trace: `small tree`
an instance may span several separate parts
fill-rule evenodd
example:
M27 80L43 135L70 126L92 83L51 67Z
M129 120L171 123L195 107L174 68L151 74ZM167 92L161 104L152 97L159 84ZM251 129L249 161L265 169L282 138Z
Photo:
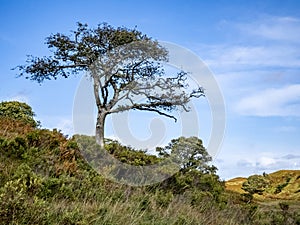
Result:
M4 117L9 118L16 120L18 120L26 123L32 126L33 127L37 127L39 124L39 122L34 119L35 114L32 109L28 104L16 101L5 101L0 103L0 117Z
M162 187L168 189L172 189L173 192L178 193L182 193L189 189L195 189L199 191L210 192L214 195L218 195L222 192L223 188L218 176L217 177L216 172L217 168L209 163L213 160L208 153L203 145L202 140L196 137L179 137L181 138L174 139L164 148L159 147L156 149L159 153L159 156L166 159L169 159L176 163L181 168L178 172L166 180L161 184Z
M78 23L78 28L69 35L59 33L49 36L46 40L47 47L53 50L53 56L41 57L37 57L29 56L26 65L22 65L17 67L20 71L20 76L24 75L29 78L40 83L46 80L56 79L61 76L65 78L83 71L89 71L89 75L93 82L95 100L97 108L96 135L96 139L102 148L104 147L104 126L107 115L133 109L137 110L154 112L167 117L172 118L176 121L176 118L170 114L171 111L181 109L189 111L187 104L191 98L203 96L203 90L200 86L194 90L188 91L186 79L187 73L182 71L174 76L166 77L162 64L168 60L168 53L166 49L159 45L157 41L153 40L135 29L132 30L122 27L115 28L105 23L99 25L94 29L88 27L87 24ZM136 101L137 96L140 100Z
M269 183L268 179L263 176L259 175L251 175L242 185L242 189L250 194L250 195L257 194L261 195L267 187L268 187Z
M179 137L181 138L174 139L164 148L158 147L156 150L158 151L160 156L167 157L171 157L173 161L180 165L181 171L187 171L195 169L203 173L215 173L217 168L208 164L212 161L211 157L208 153L203 145L202 140L196 137L188 137L190 138L183 137Z

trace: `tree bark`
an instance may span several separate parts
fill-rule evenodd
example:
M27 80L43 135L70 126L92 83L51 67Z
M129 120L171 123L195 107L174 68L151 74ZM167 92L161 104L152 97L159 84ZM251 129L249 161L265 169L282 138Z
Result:
M96 140L97 144L99 144L102 150L103 148L104 150L105 145L104 140L104 129L106 114L104 113L98 113L96 127Z

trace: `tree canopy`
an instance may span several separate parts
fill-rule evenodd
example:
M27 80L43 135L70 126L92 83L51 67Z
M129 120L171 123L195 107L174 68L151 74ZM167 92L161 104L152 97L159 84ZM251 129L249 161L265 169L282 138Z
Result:
M13 119L18 120L27 124L31 125L33 127L37 127L39 124L39 122L34 119L35 114L32 109L28 104L22 102L14 101L3 101L5 102L0 102L0 117L5 117Z
M208 153L203 145L202 140L196 137L181 137L172 140L167 146L162 148L158 147L157 149L159 156L165 160L171 160L176 163L180 167L179 171L164 181L160 185L162 189L171 190L175 193L183 193L189 190L194 190L209 191L217 198L224 188L222 184L219 182L219 178L216 174L217 168L211 164L212 158Z
M181 171L189 171L194 169L199 171L203 173L216 173L216 168L208 164L213 160L203 145L202 140L196 137L181 137L172 140L167 146L163 148L159 147L156 149L159 153L160 156L166 157L170 157L175 162L180 165Z
M247 192L251 195L256 194L262 194L264 190L268 187L269 183L268 179L263 176L259 175L251 175L242 185L242 189Z

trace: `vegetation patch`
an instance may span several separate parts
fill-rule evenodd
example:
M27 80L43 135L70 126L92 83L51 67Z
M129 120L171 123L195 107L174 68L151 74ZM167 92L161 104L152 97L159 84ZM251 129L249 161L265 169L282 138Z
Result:
M123 146L116 141L106 140L106 151L117 159L131 165L151 165L164 160L170 159L177 160L181 169L161 183L139 187L134 187L110 181L93 169L83 156L80 150L83 145L88 148L91 144L94 137L82 136L68 138L57 130L49 130L31 126L14 118L0 117L0 192L0 224L138 224L300 224L299 203L299 193L295 193L299 188L299 171L282 171L264 176L257 175L253 178L236 178L225 183L220 180L216 173L217 168L210 164L211 160L200 139L181 137L172 141L166 146L158 149L158 156L148 154L144 151ZM249 193L254 193L254 199L250 201L245 196L240 194L242 186ZM271 192L279 185L288 183L278 195ZM270 195L276 195L289 196L283 200L271 200ZM186 147L184 154L177 154L182 145ZM257 190L264 198L262 202L257 200ZM92 157L95 153L92 147L87 153ZM11 124L15 124L17 129L12 129ZM281 195L288 193L292 195Z

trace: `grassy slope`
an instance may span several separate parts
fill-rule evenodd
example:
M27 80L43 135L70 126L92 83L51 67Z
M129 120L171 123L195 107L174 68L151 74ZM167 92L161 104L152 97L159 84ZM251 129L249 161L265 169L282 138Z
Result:
M154 187L132 187L110 182L89 168L82 160L74 142L65 138L62 134L56 131L33 129L22 124L0 119L0 225L15 224L93 224L97 225L106 224L138 224L170 225L197 224L215 225L222 224L285 224L300 224L300 216L298 208L290 208L288 214L280 211L278 205L265 205L258 206L241 201L239 194L222 192L216 198L212 195L210 187L208 193L197 190L188 190L180 195ZM281 195L286 196L286 190L299 190L297 175L292 172L289 184L283 189ZM240 187L246 178L238 178L227 182L227 188L236 191L241 191ZM273 176L270 173L270 179L278 183L286 181L286 177L282 174ZM125 157L132 156L128 153ZM211 179L207 179L208 185Z
M242 189L242 187L241 189L243 183L247 180L247 178L241 177L236 177L238 178L234 178L229 180L225 182L225 186L227 190L235 192L240 193L240 194L245 193Z
M239 224L242 209L232 211L230 206L224 210L219 209L226 203L221 199L217 201L209 192L196 192L190 191L180 195L174 194L170 191L164 191L155 187L133 187L111 182L95 172L82 160L75 143L72 139L66 139L60 132L31 128L19 122L0 118L0 225L15 224L93 224L97 225L106 224L156 224L179 224L227 224L225 223ZM127 153L124 157L131 157L136 156L144 160L153 158L142 154L142 152L131 152L126 148L119 146L120 150L119 154L123 157L122 153ZM229 221L237 221L236 223Z

